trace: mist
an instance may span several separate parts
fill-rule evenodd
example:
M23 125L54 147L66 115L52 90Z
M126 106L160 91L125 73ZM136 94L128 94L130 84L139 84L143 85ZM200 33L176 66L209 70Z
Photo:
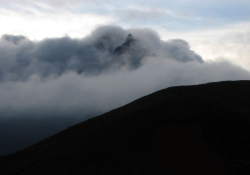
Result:
M188 42L181 39L171 39L167 41L162 41L157 32L149 29L125 29L115 26L101 26L95 30L87 37L80 39L75 39L67 37L59 38L50 38L39 41L32 41L24 36L2 35L0 43L0 122L2 126L0 130L0 155L16 151L32 144L59 131L77 123L119 107L141 97L162 89L173 86L198 84L217 81L250 79L250 73L246 70L227 61L213 62L206 62L199 54L192 50Z

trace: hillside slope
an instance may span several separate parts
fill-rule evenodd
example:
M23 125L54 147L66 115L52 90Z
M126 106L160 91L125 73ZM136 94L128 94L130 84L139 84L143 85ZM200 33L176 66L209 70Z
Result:
M191 86L185 86L173 87L165 89L139 99L129 104L99 116L78 124L40 142L26 149L10 155L0 157L0 174L18 174L22 175L35 174L112 174L181 174L185 173L200 174L250 174L250 113L249 109L250 103L250 81L238 81L236 82L222 82Z

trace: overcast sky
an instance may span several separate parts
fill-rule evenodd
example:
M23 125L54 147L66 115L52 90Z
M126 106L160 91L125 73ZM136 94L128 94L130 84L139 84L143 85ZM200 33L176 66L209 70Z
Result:
M195 51L202 55L204 60L210 60L227 59L249 70L250 70L250 60L248 56L250 51L249 45L250 39L250 34L249 30L250 26L250 5L249 0L189 0L158 0L154 1L144 0L129 0L123 1L107 0L37 0L0 0L0 24L1 22L0 34L21 34L26 36L33 40L39 40L50 37L59 37L67 35L71 37L75 37L80 38L90 34L97 26L106 24L117 25L127 29L131 28L144 27L153 29L158 32L162 39L166 40L176 38L181 38L187 40Z
M102 0L17 0L0 0L0 116L1 124L6 127L0 127L1 138L8 138L4 140L0 139L0 153L4 152L2 143L12 139L13 143L24 138L36 141L67 127L73 123L78 122L126 104L140 97L171 86L196 84L227 80L250 80L250 5L249 0L216 0L168 0L128 0L124 1ZM37 125L42 128L40 133L46 133L38 138ZM62 123L58 123L58 117L66 119ZM12 126L12 132L7 132L8 126ZM23 118L26 124L18 124ZM40 118L50 121L41 123ZM12 125L9 119L17 121Z

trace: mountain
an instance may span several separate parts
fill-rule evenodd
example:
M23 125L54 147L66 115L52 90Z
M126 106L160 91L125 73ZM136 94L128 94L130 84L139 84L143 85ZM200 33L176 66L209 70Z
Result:
M124 62L128 61L130 69L135 69L141 66L142 65L142 61L145 57L150 55L148 49L146 49L142 42L134 37L132 34L128 34L124 43L121 45L115 48L113 52L113 55L117 61L118 60ZM124 55L126 59L124 61L124 57L123 57ZM156 55L155 52L154 54Z
M126 52L128 52L129 48L130 50L133 44L134 45L136 43L136 39L130 34L129 33L125 41L122 45L117 47L113 52L115 54L120 55Z
M239 175L250 174L250 118L249 114L250 98L250 81L228 81L226 82L220 82L189 86L170 87L139 99L129 104L99 116L73 126L34 145L28 148L10 155L0 157L0 174L8 175L12 174L29 175L44 174L49 175L60 174L69 174L73 175L84 174L137 174L187 174L187 173L208 175L215 174Z

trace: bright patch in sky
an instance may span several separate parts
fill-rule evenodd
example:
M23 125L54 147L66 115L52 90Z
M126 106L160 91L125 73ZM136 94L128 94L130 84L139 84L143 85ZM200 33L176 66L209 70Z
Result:
M62 37L63 36L68 35L72 37L81 37L85 36L91 32L95 28L99 25L103 25L112 22L113 18L109 16L102 16L97 14L89 13L85 13L75 14L70 12L66 10L53 12L47 11L44 12L38 9L31 7L17 6L20 11L16 11L12 9L1 8L0 11L1 18L0 19L0 23L6 25L1 25L0 34L7 34L22 35L27 36L31 39L36 40L40 40L46 38Z

